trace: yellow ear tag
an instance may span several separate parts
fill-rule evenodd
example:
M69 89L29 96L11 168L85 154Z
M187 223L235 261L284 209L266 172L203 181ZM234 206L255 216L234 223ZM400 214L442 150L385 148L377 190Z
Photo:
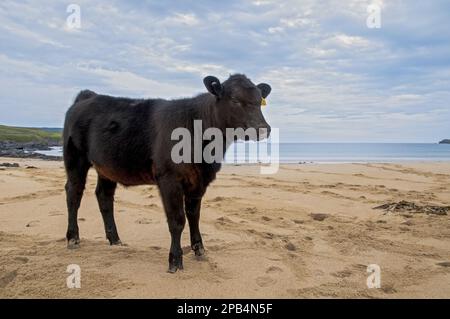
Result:
M262 106L266 106L267 104L265 98L262 98L261 103Z

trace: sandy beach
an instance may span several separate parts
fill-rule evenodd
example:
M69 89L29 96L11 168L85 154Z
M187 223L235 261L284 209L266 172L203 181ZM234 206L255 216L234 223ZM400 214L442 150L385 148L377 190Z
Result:
M184 270L173 274L166 273L170 236L156 186L119 187L116 193L115 214L120 237L127 246L110 246L105 238L102 221L95 197L96 172L91 169L79 214L81 249L67 250L64 236L66 230L65 175L62 162L31 159L0 158L0 162L18 163L20 168L0 168L0 298L28 297L97 298L109 297L166 298L235 298L402 298L407 297L450 298L450 215L443 215L379 210L374 207L387 203L405 200L420 205L450 206L450 163L356 164L332 164L282 165L276 175L260 175L257 166L225 166L205 195L200 225L207 253L203 260L197 260L189 248L189 230L187 224L183 234ZM66 288L66 269L69 264L78 264L81 268L81 289ZM381 288L369 289L366 284L368 264L378 264L381 269Z

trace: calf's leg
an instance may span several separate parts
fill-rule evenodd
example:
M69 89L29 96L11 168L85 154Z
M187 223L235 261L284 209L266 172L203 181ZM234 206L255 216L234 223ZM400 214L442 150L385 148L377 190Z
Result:
M167 177L163 177L157 180L164 207L171 236L171 245L169 255L169 268L167 272L174 273L179 269L183 269L181 241L181 235L185 225L186 220L183 207L183 192L181 184L174 179L176 178Z
M201 203L201 197L190 197L186 194L185 201L185 207L186 215L188 220L190 231L191 247L194 252L196 256L203 256L205 252L199 227L199 223Z
M109 241L111 245L120 245L122 244L119 238L114 218L114 196L117 183L101 177L102 176L98 176L97 186L95 191L100 211L101 211L105 229L106 237Z
M67 181L65 186L67 207L68 211L68 227L66 237L68 242L67 247L70 249L78 248L80 243L79 230L77 220L78 211L85 186L87 173L90 166L87 160L81 157L70 161L66 161L66 165Z

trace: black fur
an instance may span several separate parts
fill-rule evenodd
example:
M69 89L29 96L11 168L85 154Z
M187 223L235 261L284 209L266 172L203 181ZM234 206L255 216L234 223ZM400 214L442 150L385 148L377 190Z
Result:
M177 141L171 141L171 134L174 129L180 127L188 128L192 133L194 120L202 120L203 128L216 127L224 132L226 128L249 127L270 129L261 112L260 106L261 98L270 94L270 86L266 84L255 85L244 75L237 74L231 76L222 85L217 78L209 76L204 79L204 83L209 92L190 98L173 100L153 99L132 99L100 95L88 90L80 92L66 114L63 135L64 160L67 176L66 188L68 212L68 222L67 239L69 248L79 247L79 234L77 220L77 213L85 185L87 172L92 165L98 171L98 180L96 194L104 222L106 235L111 244L121 244L113 216L113 199L117 182L126 185L158 184L167 218L172 240L169 257L169 271L174 272L182 267L182 254L180 239L186 216L190 225L191 237L191 246L196 255L202 255L204 250L198 224L200 213L201 200L208 186L214 179L221 166L221 163L175 164L171 158L171 148Z

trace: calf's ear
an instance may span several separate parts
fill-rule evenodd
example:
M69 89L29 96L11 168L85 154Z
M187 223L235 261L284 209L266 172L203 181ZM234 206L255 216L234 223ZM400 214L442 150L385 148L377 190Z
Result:
M213 76L208 76L203 79L203 82L208 91L209 92L214 95L220 98L222 97L223 93L223 87L219 79Z
M258 89L260 89L262 97L265 98L270 94L271 90L271 86L265 83L261 83L257 85Z

